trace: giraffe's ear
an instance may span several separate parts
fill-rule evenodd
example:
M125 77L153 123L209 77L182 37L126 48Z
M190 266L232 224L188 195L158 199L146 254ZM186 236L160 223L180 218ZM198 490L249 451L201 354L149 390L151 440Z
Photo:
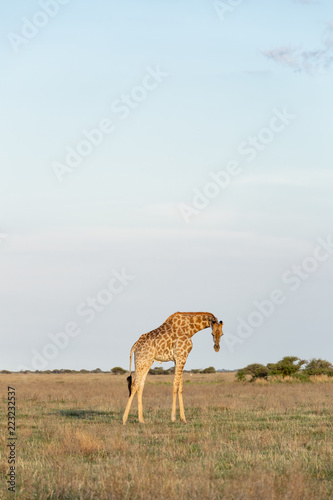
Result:
M214 318L212 321L212 324L215 324L217 322Z

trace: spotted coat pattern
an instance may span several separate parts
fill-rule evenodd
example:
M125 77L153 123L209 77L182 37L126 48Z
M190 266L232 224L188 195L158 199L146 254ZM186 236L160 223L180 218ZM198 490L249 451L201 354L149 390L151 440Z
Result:
M139 421L143 424L142 401L142 393L147 374L151 366L154 361L162 362L169 361L174 361L176 366L173 387L173 402L171 419L175 422L176 414L176 407L177 393L179 398L180 416L182 421L186 422L183 405L182 391L183 387L182 375L184 366L188 355L192 348L192 337L195 333L208 327L212 327L212 333L214 340L214 350L219 351L219 338L223 335L222 328L222 320L219 324L216 317L210 313L187 313L177 312L172 315L159 327L147 333L143 334L133 346L130 355L130 377L128 378L130 387L130 396L123 417L123 423L126 423L133 398L136 392L138 397L138 405ZM131 364L133 352L135 361L135 377L133 382L131 376Z

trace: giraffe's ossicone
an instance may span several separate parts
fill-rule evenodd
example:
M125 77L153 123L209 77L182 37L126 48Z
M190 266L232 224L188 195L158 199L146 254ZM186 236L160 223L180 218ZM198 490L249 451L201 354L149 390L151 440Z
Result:
M171 419L174 422L176 418L176 409L177 393L179 398L180 417L183 422L186 422L183 404L183 399L182 395L183 385L182 376L187 357L192 348L192 342L191 337L197 332L211 326L215 352L218 352L220 348L219 344L222 334L223 321L218 322L217 318L212 313L185 313L177 312L172 315L158 328L142 335L133 346L130 353L130 362L129 377L127 378L129 390L129 399L123 417L123 423L126 424L132 401L136 392L138 399L138 407L139 421L143 424L142 395L145 381L149 370L154 361L164 362L169 361L175 361L175 374L173 386L173 399ZM133 352L135 359L135 375L133 380L131 374L131 368Z

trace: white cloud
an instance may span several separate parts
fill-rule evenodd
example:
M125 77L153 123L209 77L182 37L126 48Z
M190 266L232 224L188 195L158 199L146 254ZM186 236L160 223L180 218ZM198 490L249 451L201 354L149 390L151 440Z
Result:
M296 53L296 49L291 47L282 46L274 49L263 51L263 54L268 58L280 64L286 65L291 67L297 69L298 65Z
M308 74L314 74L329 70L333 62L333 23L332 21L328 23L322 37L322 45L320 48L309 50L284 45L268 50L262 51L263 55L274 62L290 68L297 72L304 72Z

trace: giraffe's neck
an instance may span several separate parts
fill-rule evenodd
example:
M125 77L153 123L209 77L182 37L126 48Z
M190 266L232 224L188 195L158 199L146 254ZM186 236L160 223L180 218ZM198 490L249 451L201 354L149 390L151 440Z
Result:
M193 315L193 324L194 330L193 334L199 331L209 327L211 326L213 321L217 321L214 315L213 315L209 313L199 313Z
M166 323L170 320L176 321L177 325L178 321L182 323L182 332L187 334L190 338L199 331L211 326L213 321L217 321L214 315L210 313L176 313L169 318Z

